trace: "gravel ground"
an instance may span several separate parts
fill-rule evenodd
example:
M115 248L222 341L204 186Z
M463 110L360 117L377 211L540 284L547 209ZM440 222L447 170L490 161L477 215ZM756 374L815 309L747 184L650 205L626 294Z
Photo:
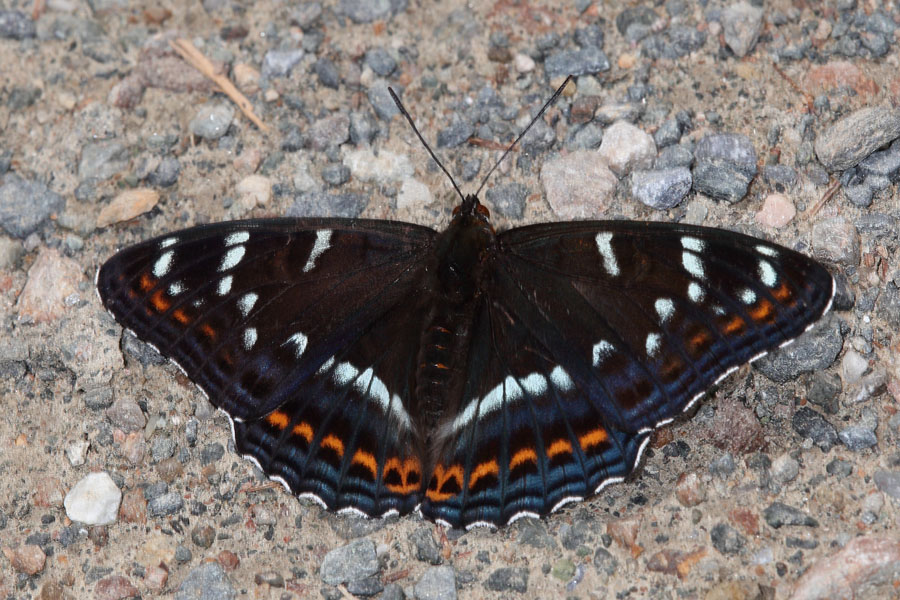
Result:
M743 2L591 2L338 1L241 5L220 0L140 6L127 0L0 2L0 395L5 415L0 425L0 598L349 598L803 598L896 597L900 578L900 337L900 110L900 9L895 1ZM445 226L456 198L385 94L393 85L464 189L471 191L507 143L570 72L576 80L493 178L484 197L498 227L586 217L625 218L708 224L745 231L812 254L827 264L839 282L834 311L796 344L728 378L690 418L659 432L637 477L541 521L525 519L498 531L449 532L414 517L373 521L336 516L290 496L234 454L227 423L177 370L123 331L102 309L92 289L93 272L116 248L200 222L279 215L357 215ZM245 94L269 132L263 132L171 49L169 40L187 38Z

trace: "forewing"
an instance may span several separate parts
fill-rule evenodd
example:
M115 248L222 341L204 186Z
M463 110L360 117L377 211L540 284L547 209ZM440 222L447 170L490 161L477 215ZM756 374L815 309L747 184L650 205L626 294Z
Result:
M103 303L119 322L178 364L215 405L232 417L238 451L254 459L266 473L279 478L298 494L310 494L331 508L354 507L369 515L410 511L415 498L409 483L418 460L411 430L400 428L408 398L406 375L414 362L418 331L404 326L403 304L410 296L422 253L429 250L436 233L427 228L386 222L325 219L281 220L226 223L192 228L122 250L99 269L97 286Z

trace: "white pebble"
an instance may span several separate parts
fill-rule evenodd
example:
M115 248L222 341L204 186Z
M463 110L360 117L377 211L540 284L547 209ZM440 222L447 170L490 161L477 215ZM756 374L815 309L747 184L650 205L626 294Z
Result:
M73 521L89 525L107 525L115 522L122 496L121 492L109 475L105 472L89 474L79 481L67 494L64 500L64 505L67 517Z

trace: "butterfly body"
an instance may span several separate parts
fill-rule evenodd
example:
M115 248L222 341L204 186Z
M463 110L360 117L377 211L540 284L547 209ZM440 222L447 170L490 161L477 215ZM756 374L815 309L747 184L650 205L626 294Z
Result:
M405 223L339 219L270 219L208 225L177 232L122 250L101 267L97 277L101 301L119 322L174 361L232 421L236 449L293 492L335 510L374 516L419 512L426 517L451 526L502 525L524 516L542 516L627 477L638 463L652 431L686 412L709 388L738 367L797 337L830 308L833 280L820 264L792 250L733 232L694 226L616 221L549 223L496 232L476 197L470 195L457 209L445 232Z

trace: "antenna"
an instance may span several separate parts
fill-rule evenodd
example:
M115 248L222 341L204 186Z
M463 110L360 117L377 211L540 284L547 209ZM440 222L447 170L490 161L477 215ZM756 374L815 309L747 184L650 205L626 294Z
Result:
M417 128L412 118L406 110L398 97L392 88L388 86L388 91L401 113L406 119L421 142L433 159L450 180L453 187L465 203L465 197L452 176L437 157L423 137Z
M475 194L476 198L487 182L489 178L510 152L526 134L551 105L553 105L573 77L573 75L569 75L562 84L555 92L551 98L546 102L537 114L527 126L511 144L507 148L483 179Z

